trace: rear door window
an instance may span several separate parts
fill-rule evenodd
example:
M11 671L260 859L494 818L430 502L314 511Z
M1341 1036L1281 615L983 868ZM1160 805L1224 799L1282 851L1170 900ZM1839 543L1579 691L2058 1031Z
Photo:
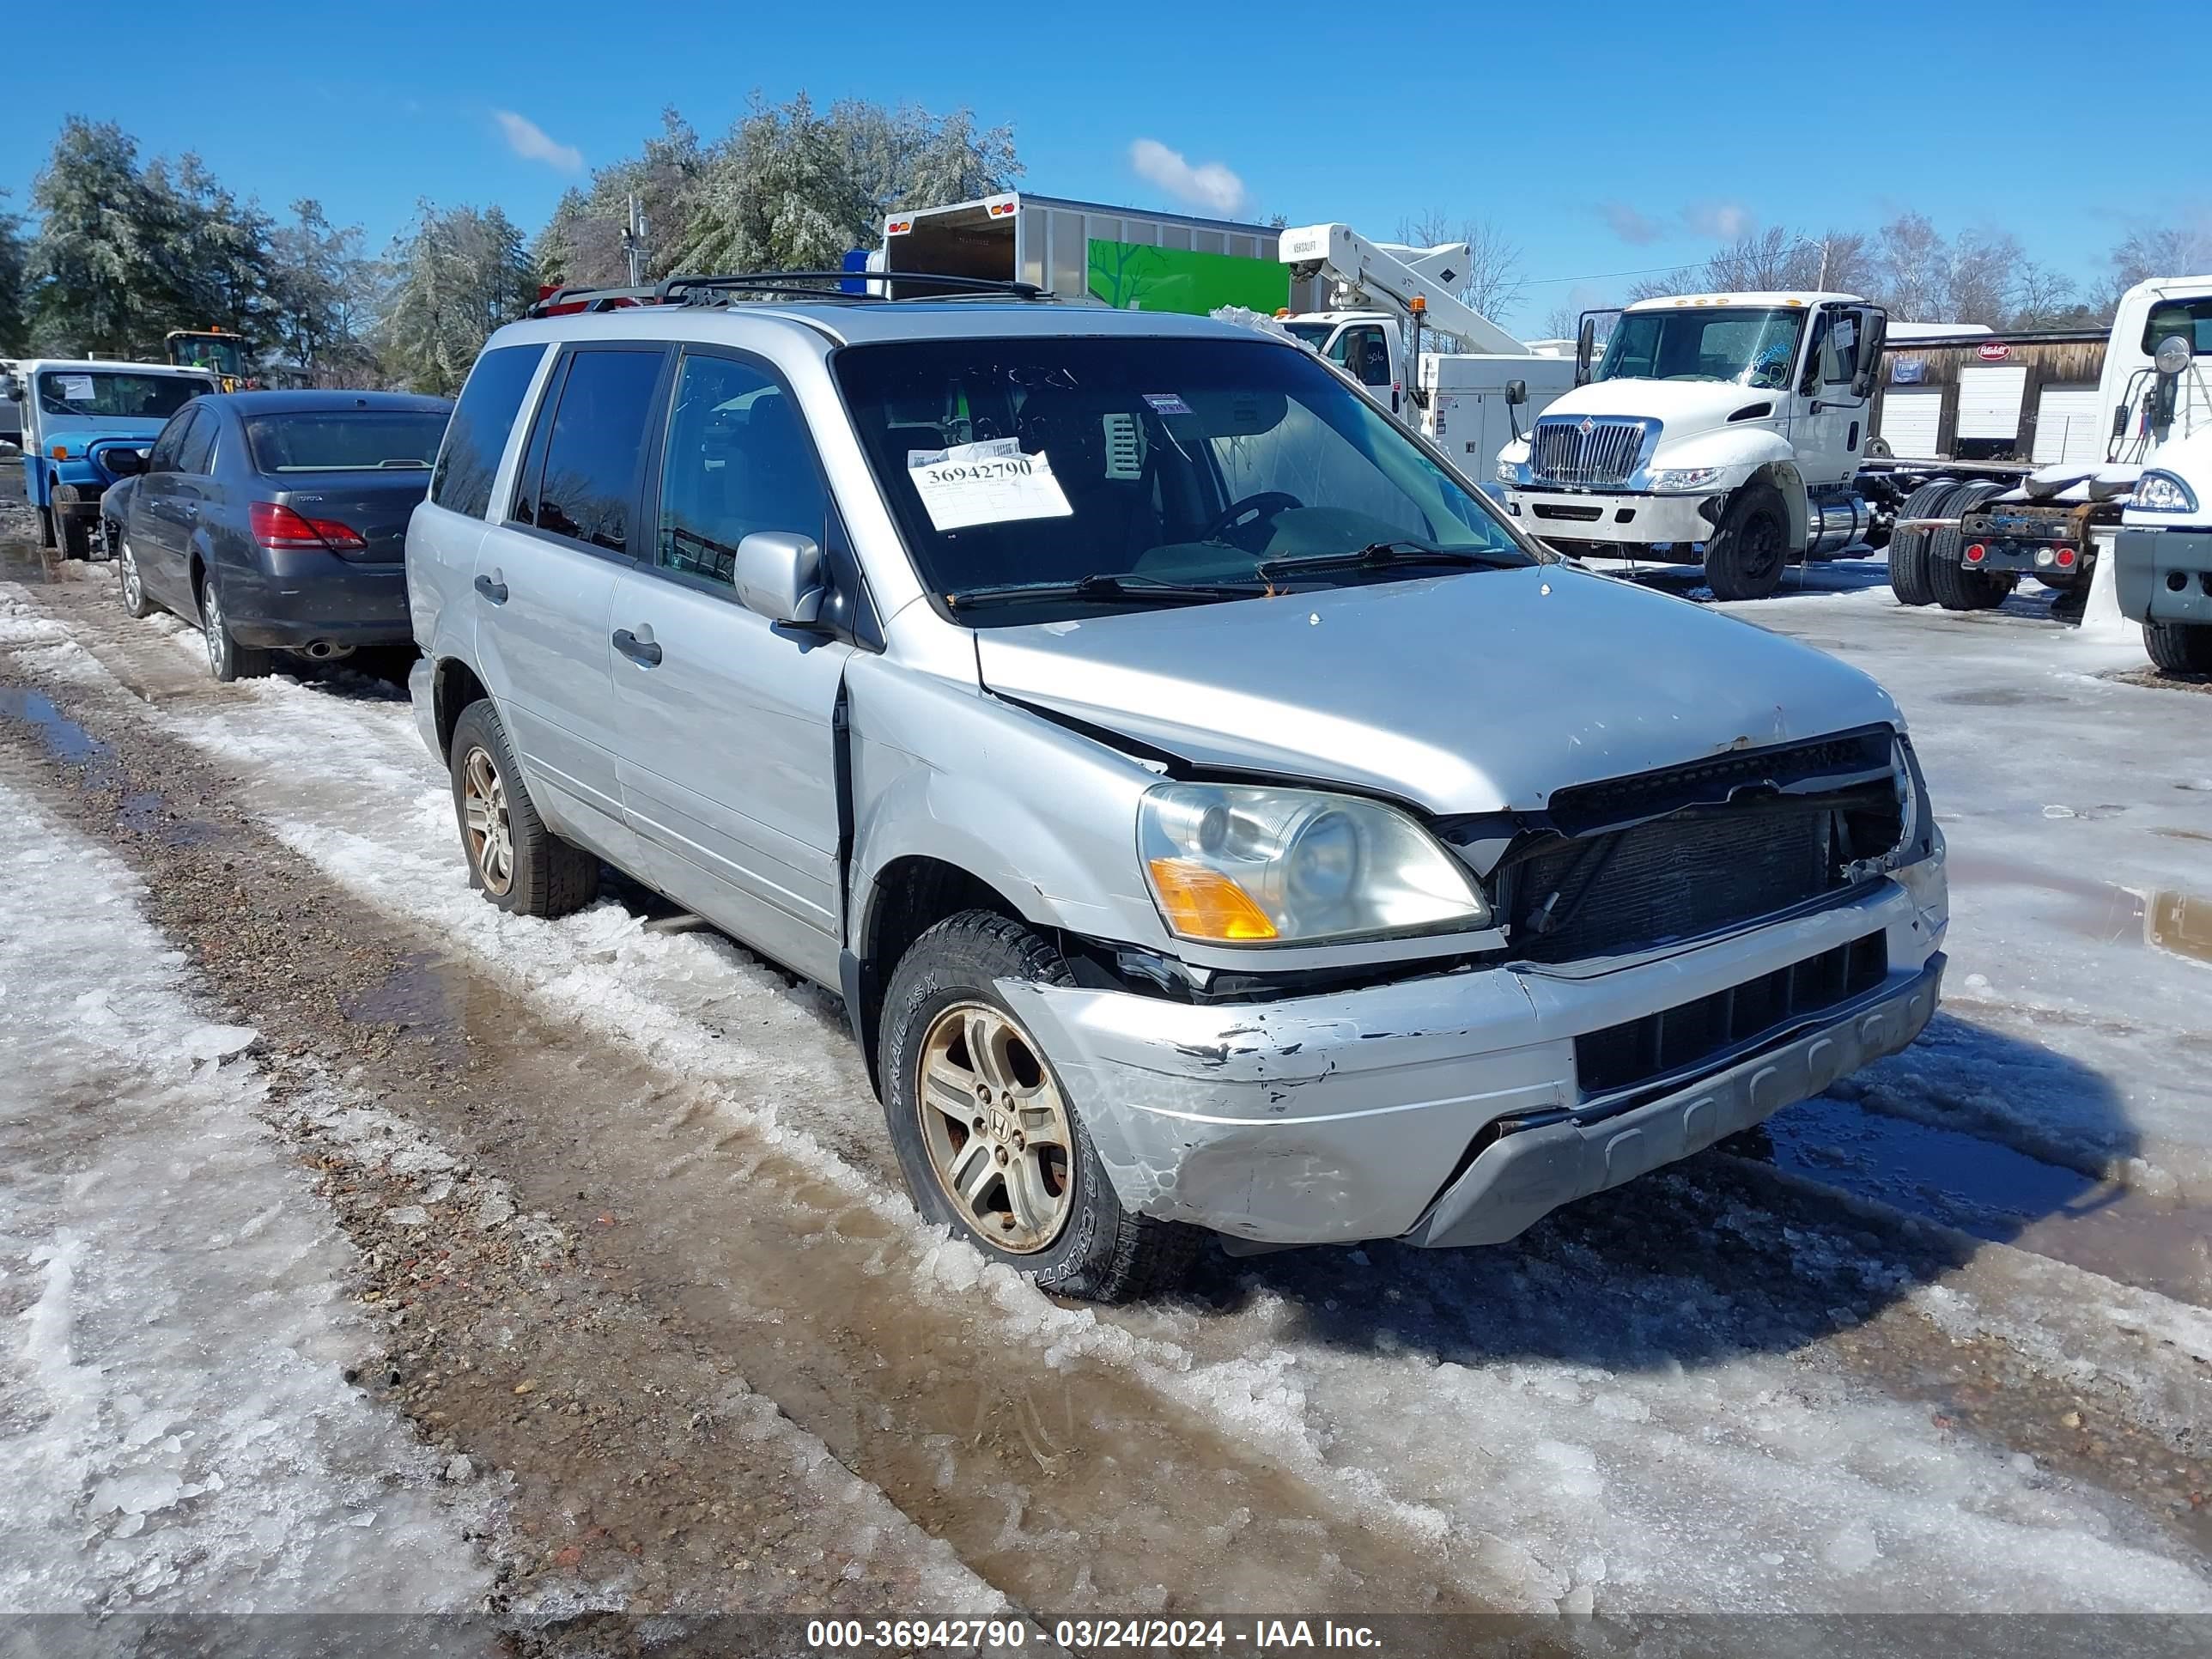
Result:
M494 480L518 413L545 350L541 343L501 348L485 353L477 360L451 419L431 482L430 500L435 504L469 517L482 518L490 501Z
M151 449L146 470L149 473L170 472L178 470L178 458L186 436L199 411L195 408L188 408L176 414L161 430Z
M585 348L574 351L556 392L541 408L526 476L519 484L515 518L544 531L621 555L632 552L640 471L666 351L657 346Z
M201 406L195 413L192 424L180 447L175 470L184 474L204 474L210 471L220 422L211 410Z

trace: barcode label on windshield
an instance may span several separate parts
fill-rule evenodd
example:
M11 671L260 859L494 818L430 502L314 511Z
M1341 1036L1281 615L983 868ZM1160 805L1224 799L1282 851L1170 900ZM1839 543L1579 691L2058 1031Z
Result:
M935 530L945 532L995 523L1073 515L1046 453L1024 453L1018 439L1006 438L956 446L944 451L908 451L909 474Z

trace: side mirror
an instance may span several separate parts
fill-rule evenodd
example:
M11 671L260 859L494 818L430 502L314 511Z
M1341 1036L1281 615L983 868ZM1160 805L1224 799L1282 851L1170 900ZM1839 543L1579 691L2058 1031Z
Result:
M734 556L733 580L738 598L747 608L775 623L811 627L817 622L823 597L821 549L812 538L792 532L756 532L743 538Z
M147 471L148 456L135 448L118 446L101 450L99 459L102 468L118 477L142 475Z
M1506 381L1504 387L1504 397L1508 404L1516 406L1526 404L1528 398L1525 380L1516 379Z
M21 402L24 400L26 394L24 385L21 381L11 378L6 382L5 395L9 401Z
M1851 386L1853 395L1862 399L1869 397L1877 384L1882 352L1886 343L1887 313L1876 307L1863 307L1855 312L1857 329L1857 351Z
M2187 370L2194 357L2194 344L2189 337L2177 333L2166 337L2160 342L2154 355L2154 365L2160 378L2172 380Z
M1575 385L1578 386L1589 383L1591 376L1595 343L1595 315L1590 313L1584 313L1581 318L1578 327L1575 375Z

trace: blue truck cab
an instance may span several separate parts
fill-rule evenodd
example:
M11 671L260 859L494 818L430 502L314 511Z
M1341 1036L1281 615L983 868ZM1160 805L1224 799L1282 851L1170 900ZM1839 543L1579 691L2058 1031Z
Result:
M18 363L5 392L20 411L27 501L39 514L43 545L63 548L70 557L88 557L101 496L111 484L141 470L145 455L166 422L191 398L218 390L216 376L203 369L126 362L33 359Z

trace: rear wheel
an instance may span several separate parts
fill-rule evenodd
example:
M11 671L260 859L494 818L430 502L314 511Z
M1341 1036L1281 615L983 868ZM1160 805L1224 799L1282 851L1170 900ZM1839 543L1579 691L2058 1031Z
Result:
M202 575L198 597L201 623L207 660L214 678L224 683L266 676L270 671L271 653L240 643L232 634L216 579L211 572Z
M1936 603L1947 611L1973 611L1997 608L2016 586L2016 578L1968 568L1963 562L1964 537L1959 526L1947 526L1930 536L1927 557L1929 589ZM2002 487L1988 482L1961 485L1950 499L1946 515L1963 514L2002 492Z
M1768 597L1778 588L1788 556L1789 529L1786 508L1779 491L1769 483L1752 483L1735 492L1705 552L1705 566L1708 584L1719 600L1742 600Z
M130 617L142 619L150 615L155 608L146 593L138 565L126 534L118 532L114 542L114 560L118 574L119 595L123 607Z
M93 526L81 513L58 514L58 540L65 558L82 561L89 560L92 553Z
M1892 532L1888 551L1890 581L1894 595L1901 605L1923 607L1934 600L1928 577L1928 532L1899 526ZM1960 487L1955 481L1942 479L1923 485L1907 498L1897 514L1899 520L1942 515L1950 497Z
M924 1218L968 1239L987 1255L1060 1294L1111 1303L1171 1287L1185 1276L1204 1234L1186 1225L1135 1216L1122 1207L1081 1117L1041 1045L997 989L1001 980L1070 986L1074 979L1057 951L1020 921L981 909L955 915L925 932L896 964L885 997L880 1057L887 1127L908 1187Z
M456 724L449 753L453 799L472 884L493 903L514 914L552 919L580 909L596 898L600 884L598 858L565 842L549 830L533 806L493 703L481 699L465 708Z
M2212 674L2212 625L2177 623L2153 620L2142 623L2146 649L2154 665L2163 672L2172 674Z

